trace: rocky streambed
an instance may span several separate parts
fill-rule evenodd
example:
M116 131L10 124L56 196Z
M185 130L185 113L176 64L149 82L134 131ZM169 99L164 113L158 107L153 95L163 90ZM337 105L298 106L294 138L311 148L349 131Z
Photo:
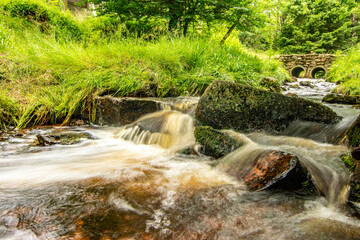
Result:
M322 89L313 102L301 97L307 94L313 96L313 88L321 83L303 84L296 89L297 98L233 83L215 81L200 98L147 99L102 97L98 100L97 125L84 125L68 127L45 127L1 134L0 177L0 238L5 239L357 239L360 235L358 162L354 159L358 145L359 119L359 110L344 105L324 105L318 102L328 91Z

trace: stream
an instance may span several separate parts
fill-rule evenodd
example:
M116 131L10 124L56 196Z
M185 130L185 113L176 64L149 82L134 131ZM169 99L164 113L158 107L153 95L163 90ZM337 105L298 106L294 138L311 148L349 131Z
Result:
M279 136L273 136L260 132L241 134L228 131L246 145L224 157L215 168L213 159L197 154L186 155L180 150L196 145L193 133L195 125L193 117L198 98L179 98L166 101L163 105L164 110L144 116L134 124L120 127L112 127L91 125L62 127L56 126L28 129L17 133L0 135L0 239L22 240L41 239L147 239L214 239L225 240L248 239L284 239L288 240L313 239L360 239L360 221L346 205L350 174L338 157L343 154L349 151L342 141L343 134L360 113L357 109L342 105L328 105L344 118L340 123L333 125L295 122ZM270 148L295 154L312 174L319 193L312 196L266 190L253 192L247 191L243 183L225 173L224 169L238 167L258 151L265 151ZM291 83L283 93L294 93L301 97L318 101L335 86L322 80L301 79L296 83ZM86 133L92 138L70 145L58 145L40 146L36 144L36 135L49 133L53 131ZM293 86L301 81L310 81L312 86Z

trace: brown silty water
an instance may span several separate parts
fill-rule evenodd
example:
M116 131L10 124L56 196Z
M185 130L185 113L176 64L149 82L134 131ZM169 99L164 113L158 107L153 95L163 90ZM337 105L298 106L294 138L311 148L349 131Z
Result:
M335 108L339 113L345 116L343 121L336 126L309 125L305 123L297 123L299 131L293 126L281 136L273 136L258 132L243 134L227 130L229 134L241 141L244 146L218 160L197 154L183 155L180 150L189 147L195 149L193 109L197 100L181 98L165 102L163 111L144 116L132 124L118 128L93 126L44 128L26 131L22 137L8 136L6 141L1 142L0 169L0 239L229 239L360 239L360 222L344 205L347 198L349 173L338 157L347 151L340 138L341 133L360 112L345 107ZM272 149L295 154L313 175L318 194L307 196L286 192L278 192L267 190L251 192L237 179L227 172L248 166L259 154ZM95 138L73 145L56 145L41 147L29 144L34 142L36 134L54 130L88 132ZM307 128L317 129L317 134Z

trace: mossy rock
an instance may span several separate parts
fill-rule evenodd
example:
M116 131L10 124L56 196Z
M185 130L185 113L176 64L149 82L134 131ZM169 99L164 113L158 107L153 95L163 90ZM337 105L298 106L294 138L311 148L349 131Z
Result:
M354 122L346 132L346 135L348 139L350 147L359 147L360 145L360 115L359 115L355 122Z
M219 158L229 153L242 146L242 144L235 139L224 133L214 129L208 126L199 126L195 128L194 136L195 134L196 141L202 145L202 149L201 152L206 155L211 156L215 158Z
M196 119L202 125L207 125L219 129L232 129L242 131L249 131L258 129L273 132L283 131L292 122L296 120L310 121L329 124L338 122L340 118L335 112L328 107L312 101L301 98L297 98L285 96L279 93L274 93L267 91L254 88L246 85L222 81L214 81L207 89L200 99L196 111Z
M85 139L94 139L94 138L90 133L84 132L52 132L42 135L38 134L37 137L39 144L44 146L49 145L57 144L66 145L70 145L79 143Z
M349 200L352 201L356 202L360 202L360 170L358 167L354 172L351 178L350 185L350 189Z
M323 102L340 104L344 104L353 105L360 104L360 102L359 98L352 96L350 96L339 94L330 93L325 96L324 97L322 100Z
M264 87L268 90L272 92L281 92L281 88L280 84L275 80L277 79L270 77L265 77L261 79L259 83L260 85L260 86Z
M360 202L360 168L359 161L358 161L350 156L351 155L342 155L340 158L344 163L347 168L353 173L350 180L350 192L348 200L351 201L356 202Z
M353 158L349 155L345 155L347 154L340 156L341 161L342 160L344 164L349 170L353 172L357 168L358 164L358 161Z

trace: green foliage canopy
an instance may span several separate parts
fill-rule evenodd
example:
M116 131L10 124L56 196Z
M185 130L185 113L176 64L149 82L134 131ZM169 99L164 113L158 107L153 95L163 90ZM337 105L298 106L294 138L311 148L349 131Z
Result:
M289 53L308 53L312 51L319 53L328 52L332 52L344 49L354 44L357 40L357 35L358 25L357 21L352 21L352 16L351 12L353 5L341 3L345 1L331 0L294 0L285 7L283 14L283 23L278 41L277 43L282 52Z
M249 0L229 0L225 1L219 0L115 0L95 0L95 3L99 5L98 11L102 14L117 14L123 21L127 23L129 29L144 32L148 31L163 23L167 25L167 29L172 32L177 31L181 32L185 36L188 34L190 25L202 24L209 28L214 21L235 24L243 28L252 25L257 18L254 9L254 4Z

